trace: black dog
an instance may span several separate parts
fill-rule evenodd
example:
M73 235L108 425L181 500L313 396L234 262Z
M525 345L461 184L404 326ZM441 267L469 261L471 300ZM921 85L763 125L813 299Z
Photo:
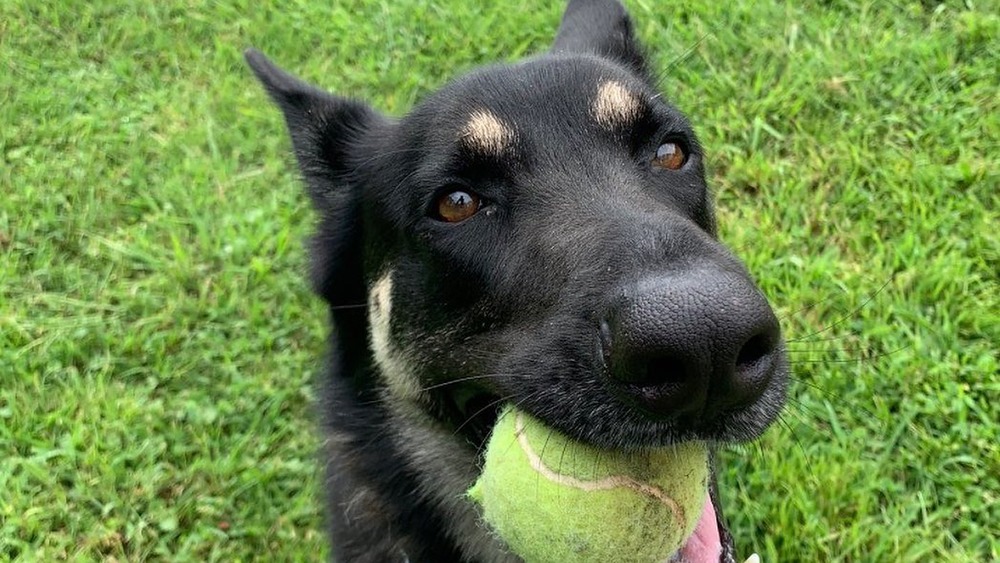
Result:
M321 382L329 520L336 561L517 561L481 522L477 507L463 495L478 476L483 445L503 403L512 402L573 437L608 448L637 449L693 440L721 443L754 439L772 422L784 402L787 365L776 317L742 265L716 240L714 218L704 178L702 149L685 117L655 93L648 67L624 9L615 0L572 0L551 51L517 64L483 68L444 87L399 121L383 117L363 103L332 96L285 73L256 51L247 51L248 62L285 115L300 167L321 221L311 247L314 290L328 302L334 324L326 373ZM733 560L731 544L712 485L712 503L696 533L714 559Z

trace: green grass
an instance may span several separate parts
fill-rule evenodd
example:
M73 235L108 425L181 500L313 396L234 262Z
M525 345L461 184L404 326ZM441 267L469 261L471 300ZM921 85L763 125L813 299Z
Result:
M313 221L289 160L283 124L241 62L241 48L254 44L313 82L397 114L465 68L543 50L553 36L561 6L538 9L525 0L479 9L459 0L295 2L280 10L247 2L0 2L0 560L297 560L324 554L309 386L322 350L325 312L305 286L302 245ZM996 53L1000 52L1000 6L994 1L657 2L629 1L641 35L653 48L667 95L690 114L707 146L724 239L743 256L777 307L789 339L795 379L786 416L758 444L729 451L723 479L725 506L741 555L759 550L766 561L980 561L1000 559L1000 285L1000 171L1000 109Z

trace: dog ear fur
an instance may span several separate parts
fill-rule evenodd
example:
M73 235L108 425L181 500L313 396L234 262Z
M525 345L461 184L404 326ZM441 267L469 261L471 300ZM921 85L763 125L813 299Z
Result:
M309 196L320 217L318 230L311 242L311 276L313 289L333 306L355 305L364 302L365 296L362 270L360 188L356 176L355 158L352 154L364 136L384 122L382 116L362 102L334 96L304 82L281 69L256 50L248 49L245 53L246 60L273 100L283 112L296 156Z
M617 0L572 0L564 13L556 39L551 49L553 53L565 52L593 54L616 62L628 68L648 81L648 73L646 59L643 48L634 35L632 23L624 6Z

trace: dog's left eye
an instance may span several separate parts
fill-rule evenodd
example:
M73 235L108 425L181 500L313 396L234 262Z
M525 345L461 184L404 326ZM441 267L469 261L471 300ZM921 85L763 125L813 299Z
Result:
M687 160L687 154L680 143L672 141L667 141L660 145L652 162L654 166L669 170L680 170Z
M445 194L439 197L437 204L437 214L439 219L448 222L455 223L463 221L471 217L478 212L481 204L480 198L476 195L465 191L457 190Z

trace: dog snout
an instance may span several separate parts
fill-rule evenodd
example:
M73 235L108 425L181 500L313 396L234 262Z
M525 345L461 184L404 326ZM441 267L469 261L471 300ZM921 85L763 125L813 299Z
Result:
M780 332L777 320L765 298L746 275L709 265L678 273L646 277L619 292L608 316L602 324L602 346L612 386L623 399L653 418L705 422L719 415L751 404L763 394L779 364Z

